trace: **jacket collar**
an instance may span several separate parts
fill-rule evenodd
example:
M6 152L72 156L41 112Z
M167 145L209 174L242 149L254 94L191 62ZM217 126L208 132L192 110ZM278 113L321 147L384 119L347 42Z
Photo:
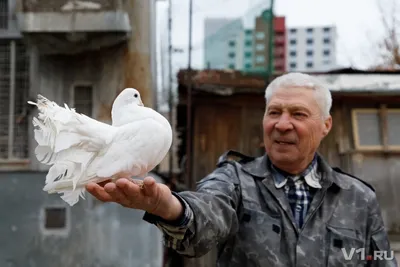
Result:
M319 153L316 153L316 158L318 166L318 171L321 177L321 185L324 187L328 187L334 184L343 189L349 189L351 184L348 180L343 177L340 173L334 171L332 168ZM272 178L273 173L269 167L270 161L267 154L264 154L263 156L255 158L255 159L242 165L241 166L242 170L247 173L254 177L262 178L266 178L270 177Z

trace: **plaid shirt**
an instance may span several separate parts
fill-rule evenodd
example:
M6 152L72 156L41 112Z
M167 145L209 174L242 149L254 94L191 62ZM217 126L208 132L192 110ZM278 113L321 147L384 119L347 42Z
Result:
M320 181L320 176L318 172L317 161L315 157L314 159L307 169L299 175L293 176L271 165L271 172L272 172L276 188L283 189L285 193L288 198L289 203L293 213L294 218L299 228L303 227L304 220L306 216L313 197L315 193L316 189L321 188Z

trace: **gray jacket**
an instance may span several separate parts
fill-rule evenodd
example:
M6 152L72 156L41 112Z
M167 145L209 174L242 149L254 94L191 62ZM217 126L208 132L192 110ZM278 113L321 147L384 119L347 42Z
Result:
M366 260L368 255L373 255L373 250L386 251L386 258L391 258L392 254L376 196L371 186L360 180L331 167L318 155L318 166L322 178L321 182L322 188L315 194L302 229L298 228L284 192L275 187L267 164L268 158L265 156L253 159L234 152L229 152L220 157L217 169L199 182L196 192L185 192L175 193L185 206L185 218L179 222L168 223L149 214L145 214L145 220L155 224L165 233L166 245L187 256L196 257L204 255L216 245L219 249L218 266L246 267L283 266L330 266L334 267L347 266L397 266L396 260ZM365 249L364 258L360 252L355 252L350 259L346 259L354 249ZM242 158L238 162L227 159L234 153Z

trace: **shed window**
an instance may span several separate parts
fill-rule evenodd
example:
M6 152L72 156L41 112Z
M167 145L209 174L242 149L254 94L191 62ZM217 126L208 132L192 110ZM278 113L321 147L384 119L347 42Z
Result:
M379 109L352 109L352 120L354 144L355 149L360 150L400 150L400 109L388 109L384 106Z
M400 110L388 110L387 118L388 132L388 145L391 146L395 146L400 147Z

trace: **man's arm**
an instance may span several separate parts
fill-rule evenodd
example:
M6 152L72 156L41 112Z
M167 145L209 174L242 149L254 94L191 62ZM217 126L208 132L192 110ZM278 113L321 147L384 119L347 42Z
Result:
M143 219L154 224L163 231L165 238L165 245L172 248L178 252L187 256L194 257L199 257L207 253L216 245L224 242L238 231L239 225L237 214L237 209L240 200L239 185L239 181L233 164L225 163L199 182L195 192L189 192L173 193L176 198L182 203L183 209L182 216L173 222L166 221L156 216L146 213Z
M371 255L373 259L368 261L367 266L376 267L398 267L397 262L391 249L390 244L387 233L385 229L384 224L381 213L380 207L375 194L373 194L368 206L369 211L368 226L369 248L369 252L365 255ZM382 259L377 258L382 256ZM392 257L393 255L393 259L388 259Z

